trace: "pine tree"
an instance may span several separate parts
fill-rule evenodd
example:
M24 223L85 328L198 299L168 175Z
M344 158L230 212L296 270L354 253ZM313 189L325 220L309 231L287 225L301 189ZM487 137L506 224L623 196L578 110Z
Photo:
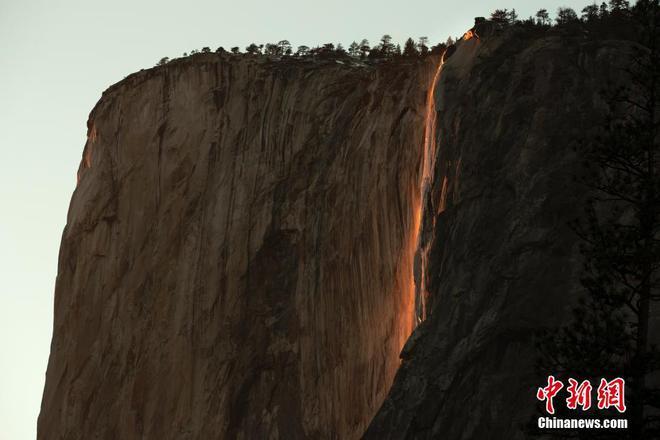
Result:
M419 51L422 56L424 56L428 54L429 50L428 44L429 40L427 36L421 36L423 37L419 37L418 44Z
M379 48L382 55L386 57L390 56L394 54L395 48L394 44L392 42L392 38L390 35L386 34L381 37Z
M599 8L598 6L595 2L591 5L589 5L583 8L581 12L582 12L582 20L591 22L597 19L599 14Z
M604 2L600 4L599 11L599 18L604 19L609 16L609 14L608 5Z
M511 24L516 24L518 21L518 15L514 7L508 14L507 19L507 21Z
M261 50L259 46L254 43L251 43L250 45L245 48L246 53L254 55L262 53L261 52Z
M290 42L287 40L281 40L277 43L278 51L278 55L290 55L292 52L292 48Z
M266 55L275 56L279 55L279 49L277 45L278 44L271 43L267 43L265 46L264 52Z
M550 24L550 20L548 12L546 9L540 9L536 14L537 23L540 25L546 25Z
M623 13L629 11L630 7L629 1L625 0L610 0L610 11L613 13Z
M359 44L355 41L353 41L349 46L348 52L350 56L358 58L360 54L360 48Z
M496 9L495 11L491 13L491 21L492 21L501 25L503 25L508 24L509 20L509 13L507 9Z
M363 38L359 46L360 52L360 58L364 59L365 58L369 55L370 51L370 45L368 40Z
M408 38L405 43L404 46L403 52L403 56L408 57L416 57L420 54L417 50L417 46L412 38Z
M577 21L578 19L576 12L572 8L560 7L558 9L556 21L558 25L566 24Z
M310 54L310 49L308 46L304 45L299 45L295 54L297 56L306 56Z

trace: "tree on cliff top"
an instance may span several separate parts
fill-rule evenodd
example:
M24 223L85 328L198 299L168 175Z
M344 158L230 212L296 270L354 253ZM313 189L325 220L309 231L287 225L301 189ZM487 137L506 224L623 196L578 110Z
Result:
M563 7L558 8L556 21L558 25L568 24L569 23L578 21L578 17L575 11L571 8Z
M536 14L537 24L542 25L547 25L551 24L548 11L545 9L540 9Z
M498 24L503 25L508 24L509 18L509 13L507 9L496 9L495 11L491 13L491 18L490 16L491 21L492 21Z
M619 13L626 12L630 10L630 5L628 1L626 0L610 0L609 4L610 8L610 11L614 13Z
M419 52L418 52L416 43L415 42L412 38L408 38L405 43L404 46L403 52L403 56L408 57L415 57L419 56Z
M360 54L360 58L363 59L367 57L371 50L369 42L367 39L362 39L362 40L359 46Z
M427 55L429 51L429 47L428 45L429 41L428 37L424 36L418 38L418 47L419 51L422 56L426 56Z
M308 46L304 45L299 45L295 54L297 56L306 56L310 54L310 49Z
M516 24L518 21L518 15L514 7L512 10L508 12L507 19L510 24Z
M348 54L351 56L356 58L359 57L360 53L359 44L355 41L354 41L349 45Z
M260 54L261 54L261 47L254 43L252 43L246 47L245 50L247 54L255 55Z
M581 17L583 21L594 21L598 19L599 15L599 9L598 5L594 2L592 5L589 5L583 8L581 12L582 12L582 16Z
M395 46L392 42L392 37L388 34L386 34L381 37L379 48L381 55L386 57L394 55L395 50Z
M268 43L265 45L264 52L267 55L273 56L277 56L280 55L280 50L277 44L273 43Z
M592 195L586 203L584 217L573 226L581 242L580 250L584 258L584 269L581 281L585 293L574 310L574 319L568 325L542 337L539 346L541 356L539 366L544 373L572 377L578 380L621 377L626 381L625 397L629 407L626 413L630 426L626 433L576 432L578 438L622 438L639 439L660 437L660 389L657 376L660 372L660 352L652 340L651 311L660 309L660 140L658 115L660 94L660 10L657 0L636 7L635 13L640 21L640 43L627 74L630 80L627 86L617 91L608 99L610 111L598 135L585 141L582 150L587 168L584 180Z
M277 43L278 53L280 55L291 55L292 51L292 47L289 41L287 40L282 40Z

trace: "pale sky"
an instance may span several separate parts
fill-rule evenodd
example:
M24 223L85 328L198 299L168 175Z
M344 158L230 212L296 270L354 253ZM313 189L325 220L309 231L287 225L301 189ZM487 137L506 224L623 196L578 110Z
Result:
M51 339L53 298L59 243L85 139L87 116L105 88L138 69L151 67L163 56L176 57L192 49L240 46L242 50L250 42L265 43L288 39L295 46L342 42L346 47L351 41L366 38L375 43L385 32L401 43L408 37L428 36L433 44L460 35L472 25L474 16L486 16L496 8L515 8L521 17L527 17L543 6L552 13L560 6L571 6L579 12L589 0L513 0L481 1L451 0L379 1L341 0L320 2L311 0L248 1L90 0L0 0L0 391L0 440L34 439Z

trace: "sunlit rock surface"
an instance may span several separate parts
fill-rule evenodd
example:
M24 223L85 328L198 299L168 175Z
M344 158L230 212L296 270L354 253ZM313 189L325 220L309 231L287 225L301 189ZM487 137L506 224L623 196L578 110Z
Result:
M241 58L206 54L135 74L107 90L89 117L87 141L62 240L55 296L54 333L38 430L38 439L164 439L359 438L382 402L400 362L398 354L413 326L412 262L415 214L420 209L420 178L424 136L426 92L434 72L433 62L367 66Z
M571 142L588 132L596 118L605 108L599 93L602 87L619 82L627 45L616 41L593 43L582 37L533 37L512 35L462 41L445 64L435 94L437 113L437 154L432 185L426 198L422 237L423 252L427 253L426 282L428 289L427 320L414 331L403 352L404 360L387 399L365 435L365 439L526 439L525 428L536 408L534 331L540 327L560 324L562 319L570 318L571 298L575 298L580 267L575 236L566 223L578 216L586 190L572 179L580 170Z

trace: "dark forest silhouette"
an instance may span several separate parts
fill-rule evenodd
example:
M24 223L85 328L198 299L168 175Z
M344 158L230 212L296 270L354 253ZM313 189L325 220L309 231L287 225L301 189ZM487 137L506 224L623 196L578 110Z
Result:
M444 41L431 46L428 37L423 36L416 39L410 37L402 45L393 41L390 35L384 34L378 43L372 46L368 40L353 41L345 48L343 44L330 42L314 47L303 45L295 47L286 39L271 43L252 43L245 47L243 53L240 47L235 46L227 50L221 46L216 49L215 53L242 56L262 56L283 59L293 58L314 59L334 59L359 60L363 62L379 62L389 60L406 60L423 58L433 54L442 54L448 46L452 45L462 37L449 37ZM610 0L609 3L593 3L584 7L579 15L573 8L560 7L556 12L556 17L553 22L547 9L540 9L536 14L525 19L520 19L515 9L497 9L491 13L488 21L494 25L499 32L511 28L524 31L540 32L555 32L564 30L583 31L593 36L605 37L614 35L621 37L621 26L633 18L635 7L631 7L627 0ZM209 47L204 47L200 50L194 49L183 54L184 57L213 52ZM172 60L168 57L163 57L156 65L163 65ZM474 20L480 22L487 21L483 16Z

